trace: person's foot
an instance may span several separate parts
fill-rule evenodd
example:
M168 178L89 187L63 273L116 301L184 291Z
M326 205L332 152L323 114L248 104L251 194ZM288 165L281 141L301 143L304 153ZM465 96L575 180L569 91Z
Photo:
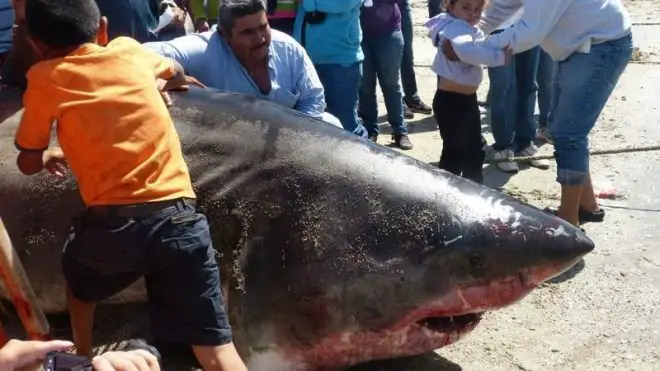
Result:
M579 223L584 224L592 222L595 223L599 223L604 221L605 211L601 208L596 209L598 210L593 211L589 211L581 207L580 206L579 213ZM558 212L558 209L550 207L545 207L544 211L556 216Z
M403 107L404 113L403 111L404 118L409 119L415 118L414 117L414 113L408 106L404 104Z
M536 139L544 141L548 143L552 144L552 139L549 128L546 126L540 126L537 133L536 138Z
M368 139L374 142L377 142L378 136L378 134L370 134L368 137Z
M432 108L421 101L422 100L418 98L408 101L406 101L405 104L413 113L430 114L432 113Z
M517 156L522 157L526 157L535 156L538 152L538 147L531 143L529 146L515 154ZM545 159L540 159L536 160L530 160L526 162L531 166L536 167L542 169L549 169L550 165L549 160Z
M403 150L409 150L413 149L413 145L408 135L402 134L404 135L393 135L393 140L396 146Z
M504 172L509 173L517 173L519 170L518 164L514 161L503 161L506 159L513 159L514 155L513 151L509 149L505 150L493 150L493 160L498 161L496 164L499 169Z

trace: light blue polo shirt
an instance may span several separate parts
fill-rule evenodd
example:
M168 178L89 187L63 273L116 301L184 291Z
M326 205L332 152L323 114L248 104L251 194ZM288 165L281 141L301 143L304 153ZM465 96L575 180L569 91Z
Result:
M12 39L12 31L14 20L14 16L13 9L10 3L10 0L0 0L0 54L7 52L11 49Z

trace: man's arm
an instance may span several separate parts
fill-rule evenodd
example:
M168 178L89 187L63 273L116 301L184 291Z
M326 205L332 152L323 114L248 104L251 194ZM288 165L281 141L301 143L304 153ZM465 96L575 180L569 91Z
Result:
M48 149L51 133L51 129L54 118L48 103L52 99L41 87L28 84L28 87L24 95L24 111L15 136L15 146L20 151L17 160L17 165L22 174L31 175L38 173L44 169L44 164L47 160L43 153ZM30 72L28 75L28 81L36 79Z
M164 57L171 58L182 66L185 73L190 74L191 67L199 64L205 58L206 51L209 43L201 35L188 35L166 42L151 42L142 44L143 47Z
M356 8L362 4L363 0L301 0L302 7L307 11L318 11L327 13L338 14L346 12Z
M512 50L514 54L520 53L539 45L543 39L547 36L557 23L559 19L566 10L570 4L571 0L527 0L523 9L522 18L511 27L497 34L489 36L486 40L488 44L495 48L502 48L509 46Z
M324 93L324 89L312 62L305 50L299 46L296 58L297 62L292 66L294 71L297 71L298 75L296 82L296 86L301 95L294 109L310 116L317 118L321 118L326 108Z
M512 18L515 13L523 7L522 0L492 0L489 6L482 15L481 19L477 25L485 34L489 34L499 27L503 23Z
M506 56L503 49L497 49L486 44L483 40L479 41L475 41L471 33L473 29L465 23L455 22L448 26L444 33L444 37L449 40L459 60L472 65L485 65L489 67L503 66L506 62Z

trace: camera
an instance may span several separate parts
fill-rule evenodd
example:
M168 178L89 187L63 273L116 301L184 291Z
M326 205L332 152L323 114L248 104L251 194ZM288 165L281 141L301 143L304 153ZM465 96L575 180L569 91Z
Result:
M90 359L86 357L62 352L51 352L48 353L44 362L44 371L92 371L93 369L92 364Z

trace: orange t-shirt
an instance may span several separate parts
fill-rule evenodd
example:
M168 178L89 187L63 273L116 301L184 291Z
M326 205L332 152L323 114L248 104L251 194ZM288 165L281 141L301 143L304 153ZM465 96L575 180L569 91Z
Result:
M156 86L156 78L170 79L175 73L174 62L145 49L135 40L119 36L105 47L87 43L65 57L39 62L30 69L27 75L28 86L23 98L25 110L16 134L16 145L19 150L45 150L49 144L52 124L56 119L58 140L73 173L77 180L82 197L87 206L98 205L118 205L168 200L183 197L195 198L186 162L183 158L180 141L169 112Z

